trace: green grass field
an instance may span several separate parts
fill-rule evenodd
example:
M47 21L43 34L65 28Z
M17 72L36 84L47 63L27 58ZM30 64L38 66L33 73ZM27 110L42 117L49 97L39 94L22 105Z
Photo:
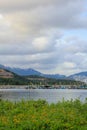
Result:
M35 101L24 101L13 103L14 102L4 101L0 100L0 130L87 130L87 101L86 99L84 103L80 102L80 100L76 99L78 100L72 101L74 100L69 101L65 101L59 102L55 104L49 104L45 101L41 100Z

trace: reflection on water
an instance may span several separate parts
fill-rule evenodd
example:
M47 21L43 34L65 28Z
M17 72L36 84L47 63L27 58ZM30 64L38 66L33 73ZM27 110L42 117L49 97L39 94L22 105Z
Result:
M69 89L0 89L0 99L8 100L13 101L20 101L21 99L28 100L32 99L34 100L43 99L49 102L50 103L55 103L59 101L63 100L64 97L65 100L69 100L73 99L73 100L77 98L78 98L82 101L85 101L85 98L87 98L87 90L83 90Z

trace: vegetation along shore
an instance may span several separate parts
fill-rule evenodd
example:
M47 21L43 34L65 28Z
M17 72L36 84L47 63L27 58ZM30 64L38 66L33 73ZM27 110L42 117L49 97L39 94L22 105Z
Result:
M80 100L76 99L75 101L71 100L72 101L65 101L59 102L55 104L49 104L45 101L44 100L32 101L34 100L28 101L22 101L18 102L2 101L1 99L0 104L0 130L87 130L87 99L83 104Z

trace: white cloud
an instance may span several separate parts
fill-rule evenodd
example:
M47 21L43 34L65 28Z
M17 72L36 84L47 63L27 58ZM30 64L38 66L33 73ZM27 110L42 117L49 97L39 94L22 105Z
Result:
M40 37L35 39L34 39L33 43L32 43L34 47L34 49L37 49L39 51L44 51L48 48L49 44L49 39L45 37Z
M85 33L87 33L86 28L87 30L87 18L85 13L86 11L86 0L82 1L83 0L17 0L14 1L10 0L4 0L2 1L0 0L0 52L0 56L1 64L3 64L13 66L29 67L33 67L47 73L47 72L51 73L52 72L59 73L57 72L68 74L86 69L86 65L87 61L86 59L87 53L87 39L86 37L84 41L82 37L78 37L74 33L75 30L79 30L77 31L80 32L85 30ZM72 29L73 30L73 34L69 34L69 33ZM65 34L68 32L68 35Z

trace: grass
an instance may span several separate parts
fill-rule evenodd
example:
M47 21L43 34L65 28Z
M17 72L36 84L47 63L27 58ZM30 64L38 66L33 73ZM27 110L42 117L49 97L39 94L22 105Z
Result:
M14 103L9 101L5 101L1 100L0 103L0 130L87 130L87 101L86 99L84 103L80 102L80 100L76 99L75 101L71 100L72 101L65 101L59 102L55 104L48 104L46 101L42 100L35 101L31 100L32 101L26 101L22 100L21 102L16 102Z

